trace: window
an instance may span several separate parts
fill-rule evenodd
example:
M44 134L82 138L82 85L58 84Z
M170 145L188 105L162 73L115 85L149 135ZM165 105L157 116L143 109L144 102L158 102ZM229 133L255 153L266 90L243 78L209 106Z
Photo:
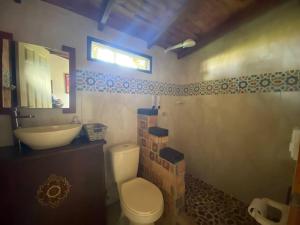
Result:
M135 52L118 46L105 41L96 39L88 36L87 40L88 56L88 60L97 61L101 61L118 65L124 67L135 69L144 72L148 73L152 73L152 57L147 55Z

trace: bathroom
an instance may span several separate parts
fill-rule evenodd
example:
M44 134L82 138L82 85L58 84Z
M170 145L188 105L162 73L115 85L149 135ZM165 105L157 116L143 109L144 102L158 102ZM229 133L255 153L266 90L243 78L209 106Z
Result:
M194 224L207 225L230 224L253 225L257 224L248 211L249 204L256 198L266 198L285 204L296 195L292 202L297 206L297 193L291 194L297 161L292 159L289 149L293 130L300 126L300 61L300 4L298 0L239 1L235 0L219 1L165 0L161 1L135 0L102 1L98 0L5 0L0 2L0 31L12 34L14 41L33 44L59 50L65 45L76 50L75 64L76 88L70 86L72 110L17 107L20 114L34 117L19 119L22 128L63 124L69 124L74 120L82 124L99 123L107 126L105 138L106 144L102 143L104 155L105 185L101 188L105 189L106 224L127 224L121 213L118 190L114 177L110 152L113 147L126 143L138 144L138 109L150 109L154 106L158 126L168 130L167 146L184 155L185 167L185 198L183 209L174 223L158 220L157 224ZM129 51L150 60L151 65L146 72L97 60L91 60L89 40L98 40ZM3 151L14 145L18 146L18 141L14 135L13 112L3 113L0 108L0 146ZM197 45L165 52L166 48L188 40L193 39ZM31 176L23 179L24 183L30 183ZM83 224L95 224L91 218ZM50 215L54 215L56 209L50 208ZM156 23L148 26L149 20ZM147 18L141 22L141 15ZM103 16L100 22L100 12ZM80 216L80 210L75 215Z

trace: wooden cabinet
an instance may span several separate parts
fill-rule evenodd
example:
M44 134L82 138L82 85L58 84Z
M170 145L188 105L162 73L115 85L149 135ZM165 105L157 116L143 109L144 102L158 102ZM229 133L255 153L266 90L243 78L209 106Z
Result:
M300 223L300 154L298 154L298 160L296 166L294 178L293 183L292 192L292 196L290 206L288 222L288 225L299 225ZM299 152L300 150L300 145L299 147Z
M100 225L105 224L105 184L103 146L104 141L89 143L78 143L55 149L40 151L28 151L24 153L18 153L17 149L12 147L0 149L0 224L7 225Z

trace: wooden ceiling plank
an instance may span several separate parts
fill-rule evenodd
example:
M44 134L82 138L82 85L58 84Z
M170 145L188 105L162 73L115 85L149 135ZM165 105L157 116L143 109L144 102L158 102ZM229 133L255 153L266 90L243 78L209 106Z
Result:
M112 27L123 32L146 41L149 35L150 32L151 36L155 34L158 30L152 24L146 23L140 20L139 21L135 20L133 20L125 15L118 13L116 13L114 9L113 11L107 24L107 25ZM140 32L141 30L147 32ZM127 25L130 24L130 26Z
M185 25L180 26L180 24L176 24L176 26L172 26L172 28L168 30L168 34L171 34L172 36L177 34L177 36L181 36L183 38L179 41L183 41L188 38L193 38L197 35L195 35L196 31L193 25L194 24L187 24L189 25L183 24ZM199 31L199 30L200 29L196 30ZM178 39L177 42L178 44Z
M147 5L151 5L151 7L155 10L160 10L158 11L167 10L167 8L164 1L159 1L161 2L157 1L149 0L144 0L144 1Z
M187 49L183 49L178 55L179 59L184 57L190 54L203 47L209 43L219 38L229 32L237 28L241 25L251 20L265 12L283 3L285 1L275 0L267 0L261 1L257 0L251 4L247 7L237 12L227 20L216 27L211 31L204 35L198 38L196 46L192 48Z
M100 11L100 16L98 24L98 29L102 31L104 28L108 20L113 6L116 0L103 0L101 4Z
M162 14L162 10L160 9L156 9L154 10L152 5L146 4L142 4L139 0L139 2L133 0L129 0L125 2L117 2L115 6L119 8L121 7L126 10L127 10L132 14L131 18L134 19L139 19L145 22L154 24L158 21L161 14Z
M135 14L133 13L135 12L131 10L133 9L130 9L123 5L117 4L114 7L114 11L116 11L116 13L120 14L124 14L126 16L130 18L133 18Z
M99 13L99 9L97 8L95 8L91 5L90 5L89 1L83 1L85 0L80 1L64 0L65 1L59 0L40 0L60 7L61 7L67 10L69 10L80 15L84 16L93 20L98 21Z
M192 1L192 3L189 3L189 1L183 5L177 14L174 15L171 19L166 21L161 27L160 31L148 42L148 48L150 48L155 45L161 36L176 22L176 20L186 13L188 12L186 11L190 8L191 4L195 1Z

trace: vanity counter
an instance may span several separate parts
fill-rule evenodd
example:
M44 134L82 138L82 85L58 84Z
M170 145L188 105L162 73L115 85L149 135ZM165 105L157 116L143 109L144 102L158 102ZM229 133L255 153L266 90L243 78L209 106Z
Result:
M0 147L0 163L4 163L5 161L18 160L25 159L31 157L46 157L44 156L60 153L66 153L72 151L78 151L87 147L88 145L89 147L96 146L103 146L107 142L104 140L95 141L91 142L84 138L80 138L82 139L75 139L71 144L64 146L61 147L44 150L33 150L28 147L29 146L23 145L22 144L22 148L20 151L18 146L14 146Z

